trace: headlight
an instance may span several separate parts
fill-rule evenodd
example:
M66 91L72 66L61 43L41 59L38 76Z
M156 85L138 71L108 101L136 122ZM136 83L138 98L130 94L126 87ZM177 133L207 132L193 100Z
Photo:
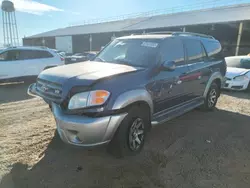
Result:
M240 81L249 80L249 78L245 75L240 75L242 76L238 76L234 77L235 82L236 81Z
M84 92L75 94L70 100L68 106L69 109L76 109L88 107L94 106L98 106L104 104L107 100L109 98L110 94L108 91L102 90L94 90L96 91Z

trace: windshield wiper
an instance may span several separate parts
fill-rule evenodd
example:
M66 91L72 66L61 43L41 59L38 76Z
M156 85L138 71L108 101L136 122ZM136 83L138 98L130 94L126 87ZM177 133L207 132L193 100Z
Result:
M127 60L120 59L116 59L115 62L117 62L121 64L130 65L131 62Z
M93 60L96 61L106 62L105 61L105 60L99 57L97 57Z

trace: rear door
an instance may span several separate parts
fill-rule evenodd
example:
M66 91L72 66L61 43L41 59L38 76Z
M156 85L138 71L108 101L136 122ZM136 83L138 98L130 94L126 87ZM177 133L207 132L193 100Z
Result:
M189 72L186 78L184 79L189 80L189 88L192 93L193 98L199 97L202 96L205 89L206 83L211 74L211 70L210 69L209 64L207 64L207 55L203 45L202 44L200 40L194 39L184 39L185 48L186 54L186 60L189 68Z
M24 71L25 76L26 75L33 76L39 75L38 74L43 71L45 67L53 65L54 61L53 60L53 55L46 51L42 50L21 50L20 57L23 61L22 64L26 67Z

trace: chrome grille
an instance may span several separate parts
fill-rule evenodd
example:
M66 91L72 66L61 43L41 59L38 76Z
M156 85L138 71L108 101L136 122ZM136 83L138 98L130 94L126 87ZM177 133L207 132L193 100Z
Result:
M60 102L62 98L62 88L61 84L56 83L41 79L37 79L36 88L37 91L40 96L44 98L48 99L54 102Z

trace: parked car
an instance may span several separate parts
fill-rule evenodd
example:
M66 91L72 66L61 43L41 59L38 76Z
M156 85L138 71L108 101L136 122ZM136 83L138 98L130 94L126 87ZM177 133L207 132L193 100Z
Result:
M248 56L234 56L230 57L226 57L225 59L227 64L227 70L225 78L226 78L226 81L223 88L225 89L236 90L250 90L250 57Z
M77 62L81 62L85 61L90 60L95 57L96 53L97 52L85 52L81 53L77 53L71 56L66 56L65 60L66 64L77 63Z
M66 54L66 52L60 50L54 49L50 49L52 50L58 54L63 58L65 58Z
M226 64L220 53L221 49L220 43L211 36L190 33L175 32L166 34L154 34L127 36L115 39L98 54L93 62L89 61L45 70L39 76L36 83L29 86L28 93L42 97L51 107L57 123L57 130L62 140L69 144L86 147L108 144L108 151L119 157L136 154L143 148L145 139L152 126L161 124L188 111L198 107L208 110L213 110L220 95L222 80L226 72Z
M1 82L12 81L22 81L28 78L36 76L45 69L53 67L64 64L64 59L58 55L58 54L47 48L39 47L9 47L11 48L6 48L0 51L0 80Z

